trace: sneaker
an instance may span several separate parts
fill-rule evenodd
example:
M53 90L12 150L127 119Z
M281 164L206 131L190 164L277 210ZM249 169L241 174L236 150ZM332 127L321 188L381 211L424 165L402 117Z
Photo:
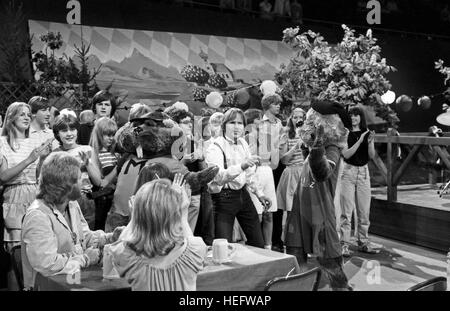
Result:
M349 246L345 244L343 245L342 246L342 256L346 258L351 257L352 255L351 251L349 250Z
M376 254L380 253L380 250L378 249L374 249L368 244L364 244L366 245L363 245L359 247L359 251L364 253L371 254Z

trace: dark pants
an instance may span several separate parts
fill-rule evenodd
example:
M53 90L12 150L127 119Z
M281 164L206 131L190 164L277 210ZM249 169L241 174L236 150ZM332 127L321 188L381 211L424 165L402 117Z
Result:
M112 204L113 196L111 195L104 195L106 196L102 196L95 199L95 221L94 230L105 230L105 225L108 213L111 208Z
M282 250L283 242L281 239L282 233L282 228L283 210L278 209L277 211L273 212L273 224L272 241L272 245L278 247ZM278 183L283 172L286 166L280 163L278 167L273 171L275 186L276 188L278 185Z
M230 242L232 242L233 229L235 219L236 217L246 236L248 245L263 248L264 246L264 241L258 215L247 190L244 188L240 190L223 189L220 193L211 195L213 202L214 210L215 238L225 238Z
M201 236L207 245L212 245L215 233L214 230L214 223L213 204L210 193L206 190L201 193L201 197L199 215L197 222L196 228L194 232L196 236Z

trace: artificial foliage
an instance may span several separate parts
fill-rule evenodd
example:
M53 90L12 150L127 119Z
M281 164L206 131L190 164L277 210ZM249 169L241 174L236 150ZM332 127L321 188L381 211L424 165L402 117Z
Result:
M293 49L294 54L289 63L281 66L280 70L276 75L276 79L282 86L282 95L286 98L294 101L307 98L314 98L330 100L338 102L345 106L360 104L371 106L379 117L387 121L389 125L394 126L399 120L395 112L386 104L381 101L381 96L392 87L386 76L396 69L388 64L386 59L381 56L381 48L377 43L377 39L372 36L372 32L369 28L366 34L356 34L354 30L342 24L344 35L341 41L333 47L321 35L310 30L301 33L299 28L288 28L283 31L283 41Z
M211 92L203 88L194 88L193 93L193 97L195 101L205 102L206 98L206 96Z
M218 74L211 74L207 82L208 85L214 88L219 89L223 89L227 87L228 86L227 83L223 77Z
M209 73L200 67L195 65L191 65L187 64L189 65L184 66L181 71L181 74L184 79L189 82L194 82L198 84L199 85L203 85L208 82L209 76L210 78Z

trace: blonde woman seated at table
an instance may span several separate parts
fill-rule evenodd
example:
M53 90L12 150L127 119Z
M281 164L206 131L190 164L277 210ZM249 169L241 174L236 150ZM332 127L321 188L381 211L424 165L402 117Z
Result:
M39 181L39 189L36 199L29 207L23 221L22 234L22 260L24 283L24 287L29 290L33 288L36 276L38 272L45 276L60 274L72 274L78 270L98 263L100 256L100 248L107 243L113 242L118 234L106 234L102 231L90 231L86 221L76 200L81 196L81 177L80 164L78 160L65 152L56 152L49 155L42 165Z
M185 188L182 174L176 174L173 183L167 179L157 179L143 185L137 192L134 199L131 220L127 228L127 233L122 235L123 240L114 243L111 247L114 264L121 277L126 279L134 291L195 291L197 274L203 267L207 249L205 244L200 237L194 237L188 222L188 208L190 201L190 190Z

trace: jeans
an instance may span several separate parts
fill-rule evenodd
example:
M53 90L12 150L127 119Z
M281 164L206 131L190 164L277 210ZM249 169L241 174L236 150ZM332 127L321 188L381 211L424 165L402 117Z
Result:
M224 189L219 193L213 194L211 195L213 202L214 210L215 238L225 238L230 242L232 242L233 229L235 218L237 218L246 236L248 245L263 248L264 246L264 241L258 216L249 194L245 188L238 190Z
M352 213L356 207L357 224L357 239L359 245L364 245L369 243L368 230L369 230L370 222L369 218L370 212L371 193L370 178L368 165L358 167L345 163L341 181L341 192L340 196L341 214L340 224L341 242L346 243L350 242L351 225Z

